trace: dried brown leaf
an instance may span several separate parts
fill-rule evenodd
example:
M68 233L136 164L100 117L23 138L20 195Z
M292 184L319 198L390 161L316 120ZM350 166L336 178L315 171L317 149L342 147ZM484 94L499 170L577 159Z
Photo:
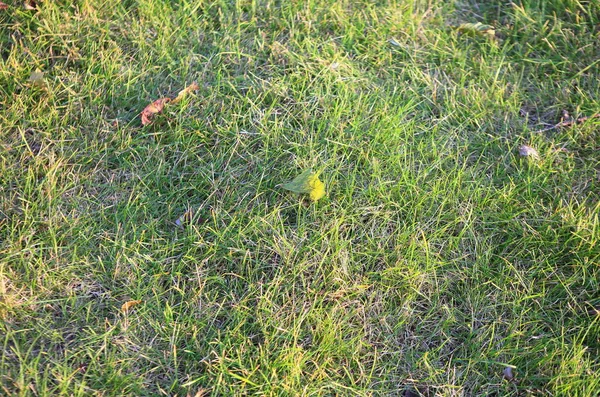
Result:
M540 133L545 132L552 130L557 129L568 127L583 123L589 120L600 118L600 113L596 113L591 116L576 118L578 119L573 119L565 110L566 114L563 113L564 120L559 123L543 129L536 131L536 133Z
M191 93L198 90L199 86L196 82L192 82L191 84L179 92L177 96L177 97L171 102L176 103L180 101L186 96Z
M3 10L8 8L8 5L4 3L0 2L0 10Z
M144 126L148 125L152 123L152 119L155 114L162 112L165 104L172 100L169 98L162 98L153 102L145 107L141 114L141 121Z
M143 302L140 300L132 300L134 301L129 301L124 303L121 308L122 312L126 313L127 312L133 307Z

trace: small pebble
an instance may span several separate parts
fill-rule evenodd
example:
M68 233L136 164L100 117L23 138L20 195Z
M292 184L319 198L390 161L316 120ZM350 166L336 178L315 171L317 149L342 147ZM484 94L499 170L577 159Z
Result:
M512 367L506 367L503 371L503 378L507 380L507 381L511 381L514 379L514 375Z
M523 157L530 157L534 159L539 159L539 154L536 149L530 146L526 145L521 145L518 150L519 150L519 154Z

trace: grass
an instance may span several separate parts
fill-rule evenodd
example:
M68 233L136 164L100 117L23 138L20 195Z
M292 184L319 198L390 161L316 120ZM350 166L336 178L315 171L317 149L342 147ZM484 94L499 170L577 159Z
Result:
M537 132L561 121L565 109L572 117L590 116L600 111L600 4L585 0L452 1L88 0L39 2L37 11L25 10L17 0L0 13L0 394L20 396L262 395L593 396L600 390L600 286L600 145L598 118L566 128ZM320 169L329 195L315 203L277 187L310 167ZM194 80L201 90L157 116L151 126L141 127L139 113L150 101L175 94ZM459 34L451 27L467 22L482 22L496 27L496 39ZM528 143L541 153L538 161L519 158L517 147ZM36 68L46 72L42 87L27 81ZM191 207L195 218L179 229L174 222ZM143 302L125 314L119 308L129 299ZM513 382L502 379L506 366L515 368Z

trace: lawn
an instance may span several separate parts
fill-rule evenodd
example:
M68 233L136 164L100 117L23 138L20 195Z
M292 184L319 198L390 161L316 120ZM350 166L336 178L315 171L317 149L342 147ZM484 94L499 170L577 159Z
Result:
M28 0L5 0L0 22L0 395L30 396L596 396L600 391L600 118L592 117L600 112L600 3L596 0L422 0L215 0ZM285 190L282 185L311 168L325 184L326 196L316 201ZM144 126L139 113L157 98L172 98L195 81L199 89L169 103ZM523 144L537 152L523 156Z

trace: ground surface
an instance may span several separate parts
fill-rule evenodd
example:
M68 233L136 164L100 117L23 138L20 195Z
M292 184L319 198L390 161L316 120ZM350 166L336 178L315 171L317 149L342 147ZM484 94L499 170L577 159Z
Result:
M600 122L595 120L538 132L567 118L589 116L600 111L600 4L585 0L431 1L104 0L42 1L33 11L6 0L9 7L0 11L0 394L29 396L148 395L282 395L416 395L437 396L522 395L593 396L600 388L599 332L600 190ZM278 186L309 168L321 171L328 195L316 203L283 190ZM194 80L201 89L167 108L148 126L141 126L139 112L156 98L171 97ZM459 34L454 25L479 22L495 26L495 36ZM539 151L539 160L519 158L518 147L526 143ZM174 223L189 208L195 213L192 222ZM123 314L120 306L131 299L143 301ZM502 379L507 366L515 367L512 382ZM36 68L44 72L43 81L29 81Z

